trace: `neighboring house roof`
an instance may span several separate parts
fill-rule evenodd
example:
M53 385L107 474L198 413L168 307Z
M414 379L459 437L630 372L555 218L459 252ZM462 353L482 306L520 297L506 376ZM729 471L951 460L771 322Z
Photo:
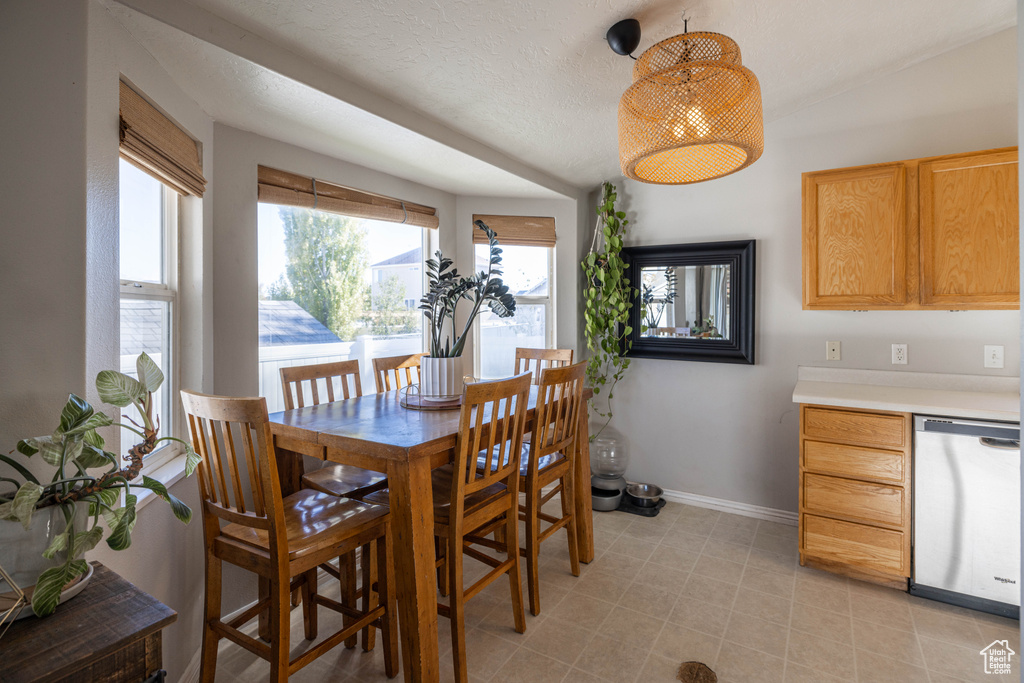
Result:
M150 357L161 353L162 341L162 306L161 302L131 299L121 299L121 308L120 325L121 355L136 355L145 351Z
M422 264L422 250L420 246L406 252L374 264L370 268L389 266L418 264Z
M544 278L531 288L522 291L516 292L516 296L538 296L546 294L547 284L547 278Z
M336 343L342 341L305 310L293 301L259 301L259 346L267 346Z

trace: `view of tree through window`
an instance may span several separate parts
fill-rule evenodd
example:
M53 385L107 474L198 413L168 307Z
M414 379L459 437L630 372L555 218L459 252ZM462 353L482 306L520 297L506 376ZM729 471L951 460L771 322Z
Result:
M267 397L270 412L283 409L279 375L279 367L359 359L364 392L374 391L371 358L422 351L421 314L415 309L422 294L424 230L417 227L350 217L307 209L260 203L258 211L258 253L260 354L260 394Z

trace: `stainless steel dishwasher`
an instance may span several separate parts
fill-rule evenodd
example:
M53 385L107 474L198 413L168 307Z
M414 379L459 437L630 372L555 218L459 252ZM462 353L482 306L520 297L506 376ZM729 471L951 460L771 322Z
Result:
M913 575L909 590L913 594L1019 619L1020 593L1020 424L952 419L915 415L914 470Z

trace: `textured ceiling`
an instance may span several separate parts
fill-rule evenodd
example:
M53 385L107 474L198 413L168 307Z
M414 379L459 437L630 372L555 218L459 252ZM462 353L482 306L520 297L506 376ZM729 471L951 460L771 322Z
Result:
M417 133L408 130L221 49L119 5L111 4L108 8L161 63L181 87L215 120L240 128L456 194L543 197L561 196L515 175Z
M775 119L909 65L1016 24L1014 0L864 0L857 2L831 0L640 0L378 0L338 2L334 0L192 0L194 4L313 63L572 185L585 188L619 174L616 132L618 99L630 81L632 60L612 54L603 37L612 23L626 17L639 18L644 33L638 53L660 40L682 31L680 15L685 3L690 29L723 32L739 43L745 63L760 79L766 120ZM161 61L188 68L190 82L182 84L216 119L253 130L251 108L276 125L300 122L311 136L326 134L334 141L332 149L357 141L353 153L339 155L354 159L387 138L386 127L366 135L367 115L353 115L343 103L326 105L315 95L296 93L296 84L178 32L158 36L152 27L141 39ZM437 164L436 160L409 155L408 164ZM138 35L140 21L128 19L125 25Z

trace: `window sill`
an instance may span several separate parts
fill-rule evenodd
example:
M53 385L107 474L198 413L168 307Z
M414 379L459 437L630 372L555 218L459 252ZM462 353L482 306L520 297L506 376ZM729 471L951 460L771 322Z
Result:
M146 472L146 475L158 481L169 489L173 485L185 477L186 455L183 453L170 460L151 472ZM159 498L155 493L147 489L133 487L133 492L137 492L136 512L140 510L153 500Z

